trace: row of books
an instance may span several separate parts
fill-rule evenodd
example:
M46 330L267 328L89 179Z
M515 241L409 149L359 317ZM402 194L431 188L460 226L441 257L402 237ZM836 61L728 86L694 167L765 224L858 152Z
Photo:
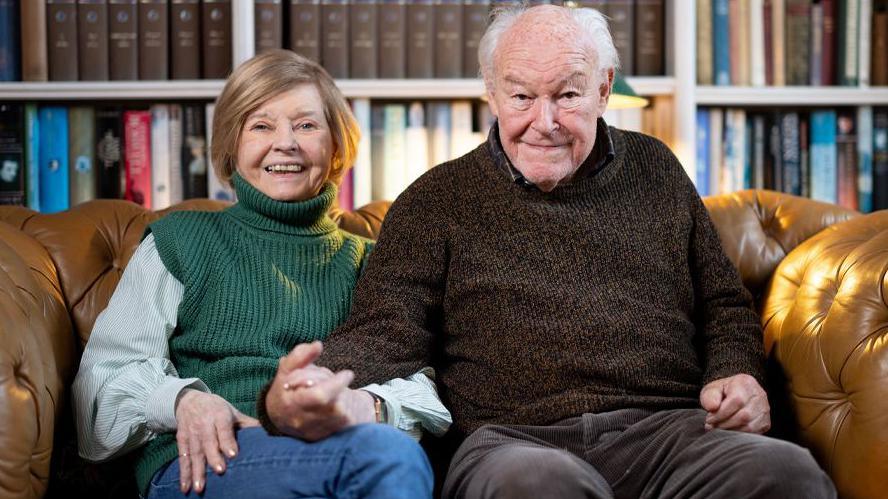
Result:
M522 2L490 0L358 0L322 1L292 0L286 5L277 0L255 0L255 45L257 53L270 49L286 47L323 64L334 78L476 78L479 73L477 50L492 8ZM596 7L610 17L610 26L621 61L623 74L664 75L664 0L611 0L602 1L566 2L571 7ZM544 0L529 3L542 4L563 4L559 1Z
M232 25L231 0L76 0L0 0L0 81L47 81L158 80L174 79L225 78L232 69Z
M849 86L888 85L888 0L697 0L697 82L701 85L773 86L796 85L836 85Z
M864 212L888 208L888 108L864 106L856 108L767 111L727 108L700 108L697 113L696 182L701 195L722 193L751 188L765 188L807 197Z
M58 212L85 201L97 198L125 198L149 208L160 209L187 198L212 196L217 199L233 199L230 193L211 173L207 153L211 139L210 126L214 104L158 104L142 109L125 109L118 107L66 106L13 103L0 103L0 159L2 166L0 177L0 204L20 204L45 213Z

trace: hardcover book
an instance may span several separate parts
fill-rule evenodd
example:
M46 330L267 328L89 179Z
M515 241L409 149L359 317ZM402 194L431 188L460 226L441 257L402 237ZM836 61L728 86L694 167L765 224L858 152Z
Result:
M170 6L171 62L170 75L172 79L199 79L201 75L202 60L201 53L202 42L201 11L199 0L173 0Z
M169 75L168 68L169 35L168 12L168 0L139 0L138 24L139 28L138 40L139 44L139 74L141 80L167 80Z
M78 0L78 35L79 79L86 81L104 81L109 79L108 14L107 0Z
M49 79L53 81L75 81L79 79L78 66L77 6L75 0L46 0L47 22L47 37L49 72Z
M109 75L111 80L137 80L139 75L138 58L138 9L137 0L109 0L108 10L109 64Z

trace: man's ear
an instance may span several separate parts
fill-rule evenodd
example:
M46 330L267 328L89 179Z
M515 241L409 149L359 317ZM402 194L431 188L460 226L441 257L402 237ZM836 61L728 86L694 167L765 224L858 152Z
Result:
M488 86L486 93L487 98L487 102L490 108L491 113L498 119L499 118L498 113L497 103L495 99L494 93Z
M599 116L604 114L606 110L611 92L615 75L615 70L612 68L607 70L606 75L606 79L599 86Z

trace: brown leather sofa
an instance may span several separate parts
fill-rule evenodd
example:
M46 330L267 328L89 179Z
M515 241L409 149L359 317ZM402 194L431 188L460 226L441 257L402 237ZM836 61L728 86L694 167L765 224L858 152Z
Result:
M760 306L769 361L770 393L775 435L796 440L808 447L834 480L843 498L888 497L888 292L888 211L867 215L796 197L765 191L747 191L705 199L727 251ZM92 496L122 497L133 493L125 458L97 468L77 458L68 403L70 386L95 318L106 305L148 222L166 213L150 213L128 202L93 201L56 215L40 215L23 208L0 207L0 497L69 496L79 492ZM353 213L335 215L346 230L375 237L388 204L377 204ZM222 204L205 200L184 202L173 209L221 209Z

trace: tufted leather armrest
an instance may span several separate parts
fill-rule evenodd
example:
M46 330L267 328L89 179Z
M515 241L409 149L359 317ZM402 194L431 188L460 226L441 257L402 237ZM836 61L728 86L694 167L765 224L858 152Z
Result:
M746 190L734 193L707 197L704 202L717 229L725 251L739 271L744 284L755 296L759 295L776 267L785 256L803 241L827 227L836 223L859 215L859 213L830 204L778 192L757 190Z
M4 429L0 434L0 497L41 497L46 490L50 473L50 459L53 449L54 423L64 407L65 387L73 376L75 350L71 327L53 263L44 248L35 240L9 224L0 222L0 424Z

